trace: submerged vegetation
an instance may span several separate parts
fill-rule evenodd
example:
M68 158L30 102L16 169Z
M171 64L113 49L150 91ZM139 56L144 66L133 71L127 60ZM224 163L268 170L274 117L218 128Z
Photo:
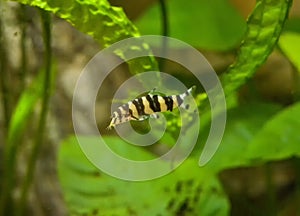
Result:
M141 182L131 182L117 179L102 172L89 161L80 149L75 135L70 132L62 135L55 153L58 178L67 214L74 215L239 215L300 215L300 209L297 203L300 199L300 134L300 61L299 56L300 32L295 26L299 25L299 18L288 18L292 4L292 0L258 0L247 20L242 19L235 8L226 0L220 0L215 3L193 0L186 3L187 11L182 11L182 4L180 0L166 1L162 0L147 10L143 16L133 22L126 16L121 7L113 6L106 0L80 0L68 1L46 0L16 0L21 11L28 9L35 11L35 18L39 17L41 31L43 60L35 72L29 71L28 60L35 56L29 56L25 44L27 35L26 26L32 25L23 13L19 18L22 32L20 37L21 63L20 75L10 74L11 69L5 31L8 27L5 15L0 15L0 45L1 137L1 168L0 172L1 180L0 215L23 215L40 212L44 215L56 214L60 211L47 210L47 203L39 204L40 210L36 211L31 189L38 161L44 161L39 155L55 134L48 120L51 114L50 106L61 106L51 102L51 98L58 90L56 81L60 73L57 65L60 59L55 57L51 45L54 39L51 30L55 20L54 15L68 22L81 32L92 37L100 46L107 47L123 39L148 34L152 34L161 29L154 23L154 17L159 17L161 6L163 34L179 38L202 50L211 50L217 53L235 53L235 59L227 68L217 71L223 87L226 98L228 116L225 133L218 150L209 163L202 167L198 166L199 156L205 142L210 125L209 118L205 118L201 124L200 137L190 157L177 169L165 176L154 180ZM279 99L264 96L255 85L255 79L259 75L259 71L274 52L288 60L288 65L292 68L289 92ZM110 135L102 137L111 149L127 158L150 159L155 158L155 151L130 145L119 137ZM165 65L153 57L150 48L142 43L136 52L148 52L148 56L128 61L129 74L133 75L147 71L154 71ZM174 134L180 132L178 119L173 117L173 121L163 139L168 149L174 142ZM209 116L209 102L204 92L198 90L196 99L201 116ZM233 184L244 178L253 178L253 182L263 182L263 188L255 197L249 188L254 184ZM290 180L283 186L278 183L275 174L279 165L287 167L290 172L281 175ZM115 50L115 54L127 61L127 46L122 50ZM85 139L88 144L97 143L98 137L86 135ZM192 83L191 77L181 72L180 76L186 84ZM260 173L246 176L243 171L259 169ZM267 82L263 84L268 90L274 88ZM0 1L0 6L7 5L12 2ZM200 20L194 24L195 16ZM281 71L283 77L287 72ZM43 182L44 178L36 181Z

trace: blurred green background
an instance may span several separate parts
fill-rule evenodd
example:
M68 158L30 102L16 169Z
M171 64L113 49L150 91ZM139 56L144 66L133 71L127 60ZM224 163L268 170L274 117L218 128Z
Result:
M243 1L233 0L201 1L159 0L122 1L90 0L58 1L54 0L19 0L13 2L0 0L0 161L1 194L0 199L0 215L188 215L272 215L289 216L300 215L300 102L300 1L273 0ZM147 34L167 35L188 43L200 51L207 59L219 76L226 96L228 117L224 136L217 152L207 165L199 168L198 161L210 127L209 106L199 82L195 97L200 112L201 122L200 135L196 146L190 157L174 172L158 179L142 182L123 181L107 175L99 170L85 157L78 144L73 130L71 113L73 91L77 80L83 68L96 53L122 39ZM110 120L110 110L113 94L123 82L133 75L149 70L161 69L189 86L195 84L195 79L191 73L174 62L155 59L150 56L132 61L121 65L110 73L101 87L95 107L98 127L108 145L114 150L129 158L149 159L161 154L173 146L180 130L179 117L167 114L168 128L162 139L152 147L145 148L133 146L119 138L115 132L105 130ZM82 100L82 127L91 127ZM191 57L185 50L170 47L170 51L183 58ZM133 123L133 127L142 132L148 131L147 122ZM125 49L115 53L117 58L127 58ZM93 144L99 138L86 136L86 143ZM90 88L87 82L87 88L82 90L83 98L89 96Z

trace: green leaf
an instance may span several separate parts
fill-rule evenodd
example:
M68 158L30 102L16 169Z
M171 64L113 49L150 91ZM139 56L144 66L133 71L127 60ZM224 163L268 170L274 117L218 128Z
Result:
M293 32L300 33L300 18L296 17L290 17L286 22L284 29L284 31L291 32Z
M30 125L31 116L37 104L43 96L44 90L44 85L43 79L46 74L43 69L39 73L37 77L33 81L30 86L25 89L22 93L14 110L10 121L8 130L7 141L4 151L4 171L6 178L4 178L2 183L4 188L2 195L2 204L6 202L5 200L13 185L15 181L15 173L18 150L21 145L23 136L26 131L26 126ZM51 79L54 79L55 73L51 73ZM51 87L49 90L51 91Z
M133 37L137 37L140 35L137 29L126 16L122 8L111 6L107 0L77 0L71 1L49 0L42 1L40 0L15 0L17 2L31 6L35 6L47 11L51 12L72 24L76 28L82 32L91 36L103 46L107 47L123 39ZM138 60L133 60L128 62L131 72L134 74L146 71L156 70L158 66L154 58L151 54L150 48L141 41L136 41L136 45L135 49L131 49L130 45L119 50L113 52L127 62L127 56L126 51L130 50L132 51L148 53L148 56L141 58Z
M277 113L280 109L277 105L271 104L254 103L237 107L232 109L228 111L227 123L224 135L217 151L209 162L206 166L206 168L211 170L216 173L224 169L243 166L250 165L246 153L247 152L252 140L261 129L263 127L264 123L268 121L271 117Z
M34 81L30 87L29 87L22 93L14 111L12 115L11 121L9 126L8 135L8 143L15 143L20 141L21 136L24 131L24 129L29 120L30 117L38 101L42 96L42 89L43 89L41 84L42 82L41 76Z
M296 103L280 112L269 121L268 121L254 138L251 143L247 151L247 156L250 160L262 162L273 160L279 160L287 158L294 156L300 156L300 138L299 134L300 122L300 103Z
M239 88L247 82L252 77L253 77L258 68L263 65L267 58L273 50L279 38L288 15L292 0L258 0L255 8L247 20L247 30L239 50L236 60L221 76L221 81L226 98L227 108L234 107L237 103L237 99L236 94ZM201 110L205 112L209 111L208 102L208 98L204 97L197 101Z
M16 163L17 155L23 136L25 132L25 127L29 124L31 115L37 103L42 97L43 88L41 84L43 82L40 75L33 83L30 87L29 87L22 93L14 111L13 111L8 130L7 142L4 151L4 171L5 177L2 182L3 188L1 200L2 201L1 205L6 205L5 203L9 193L15 181Z
M241 41L246 28L245 22L235 9L231 6L227 0L207 1L191 0L187 1L177 0L167 1L170 33L170 36L184 41L194 46L207 49L222 50L227 50L236 46ZM160 18L161 16L158 2L150 9L135 23L142 34L161 34Z
M26 126L30 123L30 118L32 113L40 99L43 97L43 87L43 81L45 74L43 68L39 73L39 74L31 84L30 86L25 89L22 93L18 102L12 114L11 120L9 125L7 142L7 146L6 150L8 155L14 155L8 158L15 157L17 149L17 147L20 142L25 130L24 130ZM54 65L51 79L53 80L55 76L55 67ZM54 86L51 86L50 91L52 90ZM50 82L53 83L55 82Z
M281 49L284 53L295 66L300 74L300 60L299 56L300 50L300 33L286 32L282 34L279 41L279 45Z
M140 182L131 182L117 179L107 175L98 170L85 156L81 150L75 137L71 137L62 143L59 153L58 162L58 168L59 176L65 199L69 207L71 215L143 215L147 216L158 215L195 215L199 214L204 215L228 215L229 207L228 201L217 179L208 170L199 168L197 164L197 160L189 159L183 163L180 167L170 174L155 180ZM139 148L130 146L119 139L114 137L106 137L105 140L109 146L114 146L114 150L121 152L124 148L119 149L117 144L121 145L126 144L128 148L126 155L140 154L149 156L149 153ZM93 141L98 139L98 137L86 137L87 144L90 145Z
M230 96L251 77L252 77L257 70L265 61L274 48L280 35L285 22L287 18L290 6L292 4L292 0L258 0L254 10L248 19L247 24L247 31L241 46L235 63L231 65L222 78L222 83L224 87L225 95Z
M48 0L44 1L38 0L17 0L17 2L24 4L40 7L40 8L53 13L66 20L76 27L79 30L90 35L94 38L101 44L105 46L108 46L122 39L134 36L139 36L139 32L126 16L122 9L118 7L114 7L110 6L109 2L105 0L78 0L70 1Z
M299 146L300 140L299 132L300 124L300 103L298 103L280 111L278 106L267 104L254 104L241 107L237 107L229 111L226 130L221 143L216 153L206 166L206 168L216 173L225 169L246 166L253 166L259 163L289 158L295 156L300 156L300 150Z

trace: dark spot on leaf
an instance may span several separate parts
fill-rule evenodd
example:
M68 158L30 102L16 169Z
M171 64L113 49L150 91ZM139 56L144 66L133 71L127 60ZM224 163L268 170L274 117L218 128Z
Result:
M218 192L217 188L213 187L211 190L212 193L218 193Z
M183 216L187 214L184 214L190 210L189 207L189 201L187 197L180 206L176 212L176 216Z
M186 181L186 185L191 186L192 186L194 182L193 179L188 180Z
M98 209L94 209L92 213L92 215L97 215L98 213Z
M200 185L198 185L196 189L196 193L199 194L202 192L202 189Z
M180 193L182 190L182 182L180 181L179 180L176 184L176 185L175 189L177 193Z
M200 195L202 191L202 189L200 185L198 185L195 192L194 201L193 199L194 203L197 203L199 200Z
M195 203L197 203L199 200L199 196L200 198L199 194L195 194L193 201Z
M93 173L93 177L94 176L98 177L101 176L101 173L97 171Z
M167 206L168 211L169 210L173 208L175 201L173 197L169 202Z
M128 215L132 216L136 216L137 214L135 210L128 206L127 209Z

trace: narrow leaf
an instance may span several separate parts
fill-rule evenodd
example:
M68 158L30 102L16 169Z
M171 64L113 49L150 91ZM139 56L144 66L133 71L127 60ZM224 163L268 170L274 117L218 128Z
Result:
M250 78L253 76L256 71L265 61L274 48L276 44L288 15L289 9L292 3L292 0L258 0L254 10L248 19L247 24L247 32L241 46L235 63L231 65L222 78L222 82L224 86L225 95L231 95Z

